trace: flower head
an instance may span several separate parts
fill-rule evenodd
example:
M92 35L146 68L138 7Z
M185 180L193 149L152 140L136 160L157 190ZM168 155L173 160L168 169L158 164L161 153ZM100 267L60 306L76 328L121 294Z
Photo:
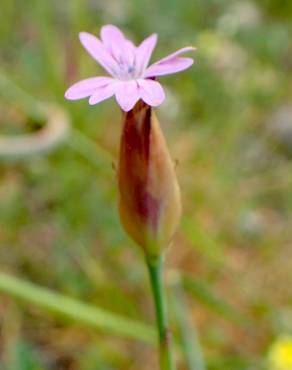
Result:
M268 356L269 369L272 370L291 370L292 368L292 336L290 335L281 335L275 342L270 349Z
M112 25L106 25L101 28L100 39L86 32L81 32L79 36L81 43L90 55L107 71L110 76L102 76L89 78L78 82L71 86L65 93L65 97L70 100L75 100L89 97L89 104L93 105L102 101L115 95L116 99L122 110L127 112L131 110L140 98L147 104L151 106L157 106L161 104L165 97L164 91L160 83L154 80L155 77L174 73L185 70L193 64L193 58L181 57L180 55L186 52L195 50L195 47L187 47L180 49L155 63L148 66L151 56L157 42L157 35L154 34L145 39L139 46L135 46L130 40L128 40L118 28Z

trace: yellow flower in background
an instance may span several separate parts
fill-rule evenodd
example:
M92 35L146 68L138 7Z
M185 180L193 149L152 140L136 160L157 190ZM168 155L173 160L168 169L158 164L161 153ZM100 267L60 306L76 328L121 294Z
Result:
M271 347L268 356L269 370L292 370L292 335L282 335L277 339Z

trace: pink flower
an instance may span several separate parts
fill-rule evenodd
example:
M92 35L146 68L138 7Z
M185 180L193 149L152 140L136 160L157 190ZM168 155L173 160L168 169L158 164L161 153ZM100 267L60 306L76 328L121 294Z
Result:
M195 47L186 47L178 50L148 67L151 56L157 42L157 35L153 34L147 38L137 47L129 40L125 38L122 32L116 27L112 25L106 25L101 28L101 41L93 35L86 32L81 32L79 36L81 43L90 55L108 72L111 77L107 76L92 77L78 82L71 86L65 93L65 98L72 100L76 100L89 97L89 103L91 106L115 95L116 99L122 110L127 112L131 110L140 98L147 104L151 106L157 106L161 104L165 98L164 91L160 83L154 80L155 77L174 73L185 70L193 64L193 59L179 56L186 52L195 50Z

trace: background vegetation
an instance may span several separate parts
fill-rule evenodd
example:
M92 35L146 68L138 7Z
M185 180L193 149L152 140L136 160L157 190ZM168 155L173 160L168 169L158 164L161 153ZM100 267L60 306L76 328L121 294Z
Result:
M113 99L91 108L86 101L66 102L62 95L71 83L101 72L80 45L77 35L82 29L98 35L101 24L112 23L118 25L137 43L153 32L159 33L159 43L154 55L154 60L188 44L197 45L196 64L188 71L176 76L164 77L163 82L167 89L167 100L158 112L173 158L178 161L177 170L183 196L184 212L181 228L167 256L168 268L167 277L172 319L178 344L177 352L180 369L194 369L202 364L192 364L192 353L200 350L195 335L199 336L209 370L245 370L266 369L266 353L275 336L292 331L291 217L292 209L292 43L292 4L290 0L240 1L214 0L159 0L123 1L73 0L69 1L41 0L1 0L0 25L0 135L16 135L38 130L44 123L37 115L37 100L60 104L70 115L72 128L63 144L48 153L25 158L0 158L0 265L1 271L118 315L150 325L153 319L150 291L141 253L127 237L120 226L117 211L117 192L115 171L121 127L119 110ZM156 352L153 345L114 334L106 324L115 326L110 318L105 319L104 327L81 321L82 307L77 306L75 318L56 314L55 310L33 303L43 295L32 289L30 299L15 300L11 295L14 290L0 277L0 298L0 370L117 370L150 370L156 367ZM194 336L190 350L181 345L189 334ZM17 297L28 290L16 281ZM61 298L53 297L62 309L68 307ZM183 301L189 306L186 313Z

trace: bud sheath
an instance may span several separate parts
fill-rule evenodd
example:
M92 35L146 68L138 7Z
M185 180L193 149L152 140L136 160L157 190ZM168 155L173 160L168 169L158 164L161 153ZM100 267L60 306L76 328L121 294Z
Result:
M181 213L180 192L173 163L169 154L165 140L157 118L149 106L140 100L133 109L125 114L123 130L121 140L119 165L118 174L120 199L119 204L120 215L122 223L127 232L134 241L143 248L147 257L155 258L160 256L162 249L168 246L178 225Z

